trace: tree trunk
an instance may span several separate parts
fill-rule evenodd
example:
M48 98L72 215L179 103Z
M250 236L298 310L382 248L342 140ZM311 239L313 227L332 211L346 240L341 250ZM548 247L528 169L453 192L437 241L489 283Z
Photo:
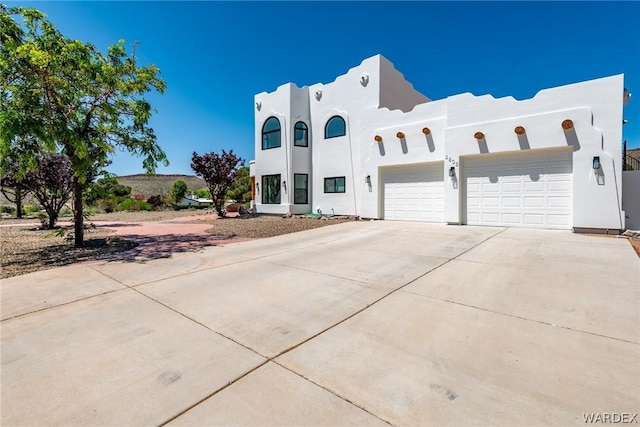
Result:
M83 225L84 216L83 215L83 202L82 198L83 186L79 181L77 177L74 176L74 183L73 181L74 189L74 232L75 248L82 248L84 245L84 238L83 234L84 230Z
M16 216L18 219L22 219L22 197L23 199L22 191L20 188L16 188L15 191L15 202L17 211L16 212Z
M49 214L48 216L49 222L49 229L54 229L55 227L56 222L57 218L53 217L55 216Z

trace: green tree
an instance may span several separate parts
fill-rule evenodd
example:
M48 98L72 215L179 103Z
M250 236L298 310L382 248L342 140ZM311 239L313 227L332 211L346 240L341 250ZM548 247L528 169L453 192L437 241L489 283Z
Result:
M117 176L112 175L108 175L86 186L84 194L84 199L86 204L91 206L95 205L98 200L114 198L122 200L122 198L130 196L131 192L131 187L120 184Z
M238 169L236 176L231 187L226 194L227 198L232 199L240 203L245 203L251 200L251 185L250 172L248 167L245 166Z
M159 76L159 69L154 65L138 66L134 48L128 55L123 39L109 47L105 56L92 45L64 37L41 11L0 5L0 162L8 152L23 152L19 164L27 171L37 169L36 158L41 151L61 152L69 157L73 173L75 247L82 247L84 243L82 194L85 187L109 161L108 156L119 148L143 157L143 165L148 173L153 173L158 163L168 164L165 154L157 143L155 134L148 124L153 110L144 95L153 90L163 94L166 84Z
M177 180L173 185L170 194L170 199L175 205L179 205L181 201L185 196L188 190L187 184L181 180Z
M200 198L209 199L211 199L211 194L208 188L201 188L193 191L193 194Z

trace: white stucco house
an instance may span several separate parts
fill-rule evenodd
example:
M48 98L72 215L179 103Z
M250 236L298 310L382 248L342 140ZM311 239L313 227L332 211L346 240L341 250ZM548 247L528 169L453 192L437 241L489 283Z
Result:
M256 212L271 214L320 212L389 220L427 221L458 224L587 230L593 229L622 230L626 227L622 198L622 170L623 74L542 90L531 99L520 100L465 93L433 101L414 89L386 57L375 55L330 83L299 87L290 83L278 87L274 92L255 94L255 161L250 164Z

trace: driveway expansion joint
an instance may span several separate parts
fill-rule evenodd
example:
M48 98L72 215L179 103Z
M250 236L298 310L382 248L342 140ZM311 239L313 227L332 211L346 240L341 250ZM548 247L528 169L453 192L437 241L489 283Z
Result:
M610 339L640 346L640 342L637 342L621 338L596 333L580 329L573 328L549 322L538 320L516 315L493 310L473 305L446 299L438 298L405 290L402 291L402 292L419 297L461 306L486 312L499 315L522 320L530 322L563 329L579 333L587 334L603 338Z

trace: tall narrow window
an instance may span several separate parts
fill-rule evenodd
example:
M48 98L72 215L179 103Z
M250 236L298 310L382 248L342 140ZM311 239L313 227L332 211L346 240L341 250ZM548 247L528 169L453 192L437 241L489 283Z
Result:
M297 122L294 127L294 146L307 147L308 145L308 129L306 124L302 122Z
M345 193L345 177L333 177L329 178L324 178L324 193Z
M343 136L346 135L346 126L345 122L343 118L339 116L332 116L328 121L325 127L325 139Z
M276 148L281 146L281 128L280 123L278 119L274 117L269 117L265 122L262 129L262 150Z
M280 190L281 186L281 178L280 174L275 175L266 175L262 176L262 204L281 204L281 194Z
M294 174L294 186L295 184L294 193L294 204L308 204L308 174Z

